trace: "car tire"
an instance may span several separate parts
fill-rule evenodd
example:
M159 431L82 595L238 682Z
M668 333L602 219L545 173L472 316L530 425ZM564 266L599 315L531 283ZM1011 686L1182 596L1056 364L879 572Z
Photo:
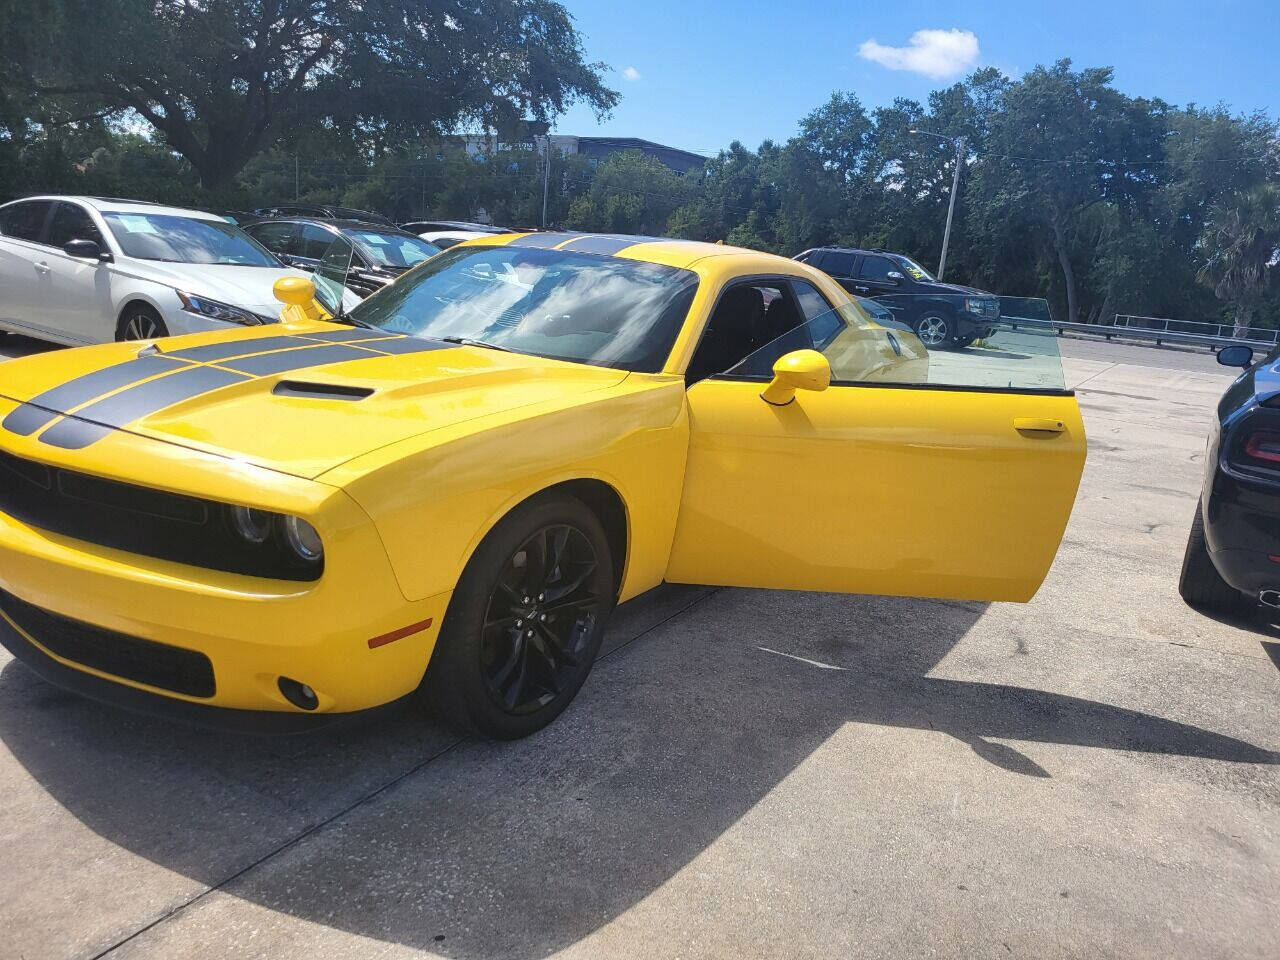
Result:
M499 522L475 551L458 582L419 694L420 705L463 731L502 741L527 736L551 723L575 697L593 667L616 598L613 560L601 520L581 501L569 495L551 494L528 501Z
M122 311L115 333L115 338L118 342L156 339L170 335L165 322L154 308L144 304L131 304Z
M1243 604L1243 595L1224 580L1213 563L1205 541L1202 505L1198 502L1189 534L1179 581L1179 593L1190 606L1203 610L1227 614L1239 611Z
M941 349L953 346L954 324L952 320L944 314L937 312L931 312L923 315L914 323L914 332L927 349Z

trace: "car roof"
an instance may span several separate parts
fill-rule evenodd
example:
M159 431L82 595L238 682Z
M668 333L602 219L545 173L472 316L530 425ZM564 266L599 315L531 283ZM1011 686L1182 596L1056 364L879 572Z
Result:
M403 229L418 228L433 228L433 232L453 230L492 234L512 232L506 228L483 224L476 222L445 220L429 220L421 220L409 221L401 225Z
M225 223L229 222L223 217L203 210L184 208L146 201L78 195L39 194L20 198L18 200L64 200L82 203L101 212L151 214L178 216L194 219L210 220Z
M417 235L386 223L344 218L297 215L281 215L277 216L264 217L254 221L250 226L277 222L308 223L332 227L340 231L352 230L367 231L411 237L418 239Z
M495 235L470 239L459 245L484 246L497 244L539 249L551 249L624 258L683 268L688 268L699 262L714 258L736 257L749 259L758 264L762 261L776 261L775 268L784 273L792 273L798 265L795 261L773 254L729 245L660 237L564 232L531 233Z

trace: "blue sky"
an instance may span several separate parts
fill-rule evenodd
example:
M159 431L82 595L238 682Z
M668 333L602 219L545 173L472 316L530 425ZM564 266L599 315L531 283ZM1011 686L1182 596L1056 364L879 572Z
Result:
M624 96L612 119L598 125L590 110L578 105L556 123L556 132L637 136L708 154L738 138L753 148L764 138L785 139L795 132L799 119L836 89L853 90L869 107L889 103L897 95L923 100L930 90L957 80L975 66L994 66L1016 77L1035 65L1069 57L1079 66L1114 66L1116 86L1133 95L1158 96L1174 104L1226 102L1238 112L1262 109L1275 116L1280 110L1280 0L1168 0L1162 3L1125 0L1063 0L1053 3L999 1L950 3L787 0L561 0L575 17L589 58L610 64L609 83Z

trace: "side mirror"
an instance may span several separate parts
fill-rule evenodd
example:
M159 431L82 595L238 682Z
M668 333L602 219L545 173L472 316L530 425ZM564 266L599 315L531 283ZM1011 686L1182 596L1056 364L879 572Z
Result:
M297 276L288 276L277 279L273 285L273 293L276 299L284 305L280 317L282 322L314 321L327 318L321 311L316 299L315 285L311 279Z
M900 282L904 279L904 275L897 271L889 271L886 275L888 279L896 283Z
M83 239L74 239L65 243L61 249L69 256L78 258L103 261L111 258L109 254L104 257L103 252L96 241Z
M785 406L793 401L797 389L820 391L827 389L831 379L831 370L827 357L811 348L789 352L777 360L773 367L773 379L760 396L767 402L776 406Z
M1245 368L1251 365L1253 358L1253 349L1245 345L1231 345L1220 349L1217 354L1217 362L1225 366Z

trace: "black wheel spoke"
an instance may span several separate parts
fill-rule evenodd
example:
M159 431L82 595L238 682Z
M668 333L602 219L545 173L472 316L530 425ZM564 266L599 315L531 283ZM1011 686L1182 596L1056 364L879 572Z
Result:
M562 522L538 529L512 554L493 588L485 614L482 638L482 671L492 696L499 705L511 713L530 713L541 709L581 682L581 673L589 658L585 638L591 638L601 603L602 585L598 583L600 568L592 541L578 527Z
M547 623L538 623L537 629L540 637L549 650L554 659L571 666L577 666L580 662L580 658L570 650L568 646Z

